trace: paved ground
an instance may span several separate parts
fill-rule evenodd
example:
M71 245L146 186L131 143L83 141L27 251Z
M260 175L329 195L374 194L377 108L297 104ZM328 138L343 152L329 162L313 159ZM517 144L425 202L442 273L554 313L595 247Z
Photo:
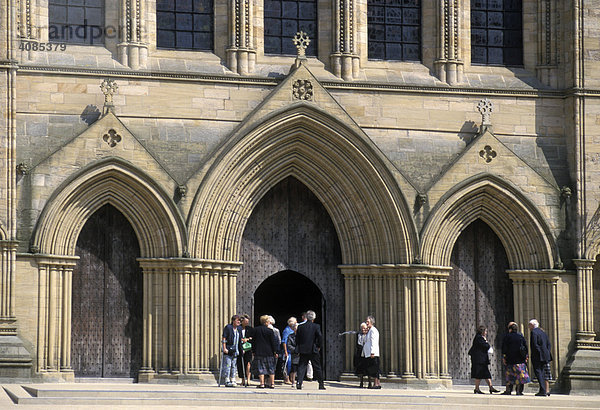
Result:
M422 408L513 409L531 408L548 409L600 409L600 392L595 396L581 396L553 394L548 398L535 397L532 392L526 392L526 396L474 395L471 386L456 386L448 390L406 390L384 385L382 390L359 389L356 383L344 382L327 382L327 391L319 391L315 382L306 384L301 392L286 385L279 385L273 390L258 389L253 386L230 388L211 386L85 383L36 384L32 383L5 385L0 393L0 408L77 409L199 408L236 408L245 409L274 408L297 409L322 408L403 408Z

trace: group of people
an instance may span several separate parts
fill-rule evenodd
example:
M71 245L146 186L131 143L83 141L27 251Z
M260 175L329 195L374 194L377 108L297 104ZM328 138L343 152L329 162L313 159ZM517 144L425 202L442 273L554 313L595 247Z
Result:
M320 354L322 348L323 338L320 326L314 322L316 315L314 311L310 310L302 314L302 322L298 323L295 317L289 318L282 337L278 329L274 327L275 321L272 316L264 315L260 317L260 325L254 328L250 327L250 318L246 315L233 315L229 324L224 327L222 338L222 357L219 384L223 378L226 387L235 387L238 370L242 378L242 385L249 386L251 375L257 375L259 380L258 388L274 388L276 366L280 356L283 355L283 361L286 371L285 383L301 389L307 373L307 369L312 366L314 376L319 384L319 389L325 390Z
M546 333L539 327L539 323L535 318L529 321L530 337L529 350L525 338L518 330L517 324L511 321L508 325L508 332L505 336L502 343L502 359L505 370L505 378L506 388L502 395L511 395L514 387L517 395L523 395L524 385L531 382L526 363L530 360L540 386L536 396L550 396L549 383L552 379L550 362L552 358L549 339ZM490 393L501 392L493 387L489 367L489 354L494 352L487 339L487 329L480 325L469 352L472 361L471 377L475 379L474 394L483 394L479 387L481 380L485 380L489 387Z
M285 383L301 389L307 374L307 370L311 364L320 389L325 390L320 354L323 344L323 337L320 326L314 322L317 314L310 310L302 314L302 322L298 323L295 317L289 318L282 337L278 329L274 327L275 321L272 316L264 315L260 317L260 325L252 329L248 315L234 315L231 319L231 323L225 326L222 337L222 349L223 357L221 363L220 382L224 378L225 386L231 387L235 386L238 369L244 386L249 386L251 375L257 375L259 380L258 388L274 388L276 366L279 356L283 354L283 362L285 369ZM529 321L530 337L529 348L515 321L508 324L508 331L502 342L502 360L505 370L505 382L506 388L502 395L511 395L514 387L517 395L523 395L524 385L531 382L527 366L529 359L540 386L536 396L550 396L549 383L552 379L550 363L552 359L549 337L540 327L536 318ZM360 379L360 388L364 387L364 376L368 379L368 389L380 389L379 333L375 326L375 318L369 315L361 325L358 334L354 360L355 372ZM489 368L490 362L489 355L494 352L487 338L487 328L480 325L468 354L472 357L471 377L475 379L474 394L484 394L480 389L481 380L485 380L491 393L500 393L493 385Z

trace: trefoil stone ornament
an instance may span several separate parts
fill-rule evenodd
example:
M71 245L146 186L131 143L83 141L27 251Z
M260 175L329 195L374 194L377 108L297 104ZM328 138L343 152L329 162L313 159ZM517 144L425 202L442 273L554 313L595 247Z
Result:
M114 110L113 95L117 93L118 87L117 83L112 79L106 79L101 83L100 88L103 93L105 97L103 112L103 115Z
M496 151L492 149L491 145L486 145L483 150L479 151L479 156L484 159L486 163L490 163L497 155Z
M304 80L298 79L293 83L292 88L292 93L294 98L300 100L311 101L313 97L313 88L312 83L308 80Z
M110 129L107 133L103 135L103 140L112 148L113 148L120 142L121 142L122 138L114 129Z

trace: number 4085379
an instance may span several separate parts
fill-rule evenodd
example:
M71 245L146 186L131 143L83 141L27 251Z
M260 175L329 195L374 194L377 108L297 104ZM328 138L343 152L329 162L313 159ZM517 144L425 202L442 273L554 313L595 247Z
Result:
M66 51L67 45L63 43L42 43L26 41L21 41L19 48L22 51L40 51L44 52L44 51L48 52L55 51Z

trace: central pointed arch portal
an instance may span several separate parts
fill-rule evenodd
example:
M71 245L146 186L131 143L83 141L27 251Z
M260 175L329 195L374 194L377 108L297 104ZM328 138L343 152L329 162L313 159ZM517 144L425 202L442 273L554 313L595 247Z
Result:
M446 331L442 297L449 268L412 264L418 248L418 237L409 206L399 187L401 176L394 176L384 156L360 129L342 123L309 104L297 104L288 109L276 112L252 129L240 129L217 153L214 161L204 174L188 219L190 253L193 258L221 263L243 263L233 285L236 290L222 295L227 301L240 296L240 288L249 287L237 304L242 313L251 313L251 304L248 299L260 282L270 275L288 269L305 274L304 267L285 265L260 270L260 280L252 286L248 282L257 278L244 272L255 270L264 260L245 253L248 227L252 226L254 213L269 196L284 181L296 181L313 196L328 217L339 241L338 284L322 286L312 279L324 293L335 291L341 296L334 298L324 296L327 307L327 322L333 321L340 330L355 330L367 315L375 315L380 324L382 371L392 377L401 375L404 381L429 379L448 384L441 376L447 373L445 351L435 346L446 346ZM330 379L351 371L356 337L335 335L328 338L340 341L334 353L341 363L328 371ZM277 228L262 233L277 242ZM340 311L333 315L332 302L340 302ZM224 324L233 310L224 313L219 309ZM327 358L329 367L334 361L330 354ZM218 344L209 348L218 353ZM207 310L215 310L205 303Z
M317 313L317 322L322 325L326 343L322 347L326 377L338 379L343 369L343 356L338 353L343 350L343 339L337 335L343 331L344 317L344 282L337 266L341 263L340 247L334 225L325 209L312 192L297 179L290 177L285 179L269 191L255 208L246 226L242 241L242 267L238 275L237 298L237 311L251 314L254 318L254 324L258 323L258 317L263 314L271 314L276 320L276 326L283 332L289 317L294 316L299 319L301 312L311 309Z

